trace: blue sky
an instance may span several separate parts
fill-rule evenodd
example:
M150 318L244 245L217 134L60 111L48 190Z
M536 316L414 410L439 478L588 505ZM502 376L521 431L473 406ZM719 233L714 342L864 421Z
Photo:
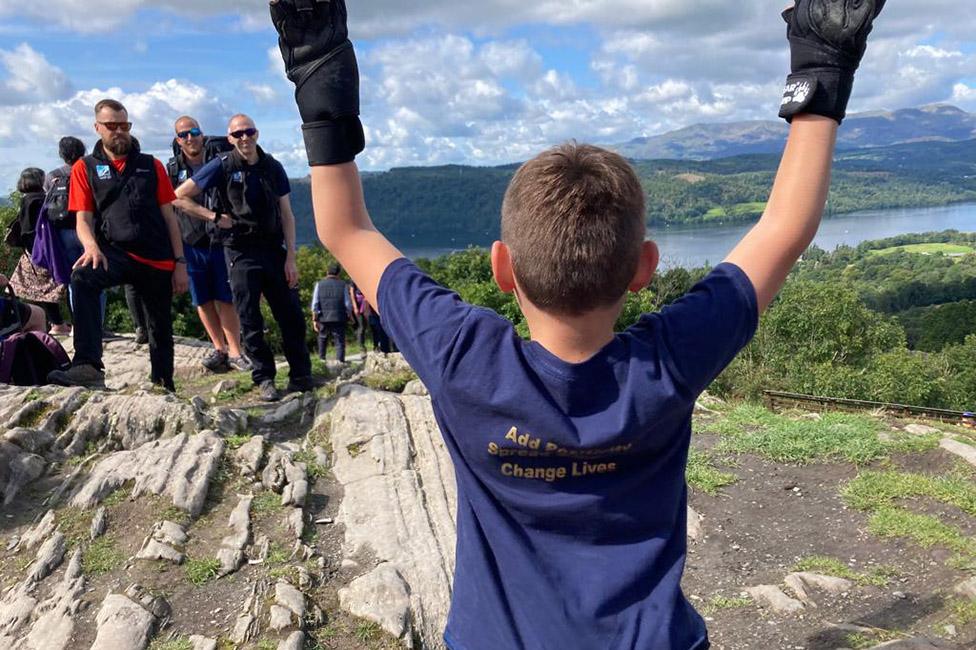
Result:
M464 4L451 0L358 0L349 3L350 25L362 69L363 115L369 147L359 161L365 169L448 163L497 164L523 160L544 147L569 138L611 144L703 122L774 118L788 59L779 0L535 0L488 0ZM143 147L162 156L168 147L173 119L186 112L198 117L208 132L222 132L232 112L252 113L262 133L262 144L284 162L292 175L305 174L298 115L280 65L263 0L50 0L44 3L0 0L0 191L13 185L20 169L27 166L55 167L57 137L71 133L92 144L90 107L103 96L114 96L127 104ZM881 16L855 87L852 110L894 109L943 101L976 111L976 14L955 0L895 0Z

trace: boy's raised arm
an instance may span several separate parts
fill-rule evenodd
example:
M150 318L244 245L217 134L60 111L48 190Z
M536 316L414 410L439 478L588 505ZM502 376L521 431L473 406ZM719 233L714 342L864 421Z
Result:
M316 227L319 238L346 270L371 304L378 307L377 292L380 279L387 266L402 255L373 225L366 210L361 183L354 157L364 149L364 134L359 118L359 80L358 67L353 47L348 38L346 6L344 0L270 0L271 18L279 34L279 45L288 76L296 85L296 99L303 122L303 133L311 171L311 188Z
M868 35L886 0L797 0L794 6L784 12L791 49L792 74L788 77L780 114L791 123L790 134L765 211L759 222L739 243L725 260L741 267L755 287L760 312L767 307L781 288L794 264L813 239L819 226L827 197L837 128L844 117L856 70L864 53Z

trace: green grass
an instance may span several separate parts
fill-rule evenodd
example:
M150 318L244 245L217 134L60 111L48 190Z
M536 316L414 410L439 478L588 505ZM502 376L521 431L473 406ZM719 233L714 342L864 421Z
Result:
M363 381L366 386L375 390L380 390L399 393L402 393L407 383L417 378L417 376L413 371L407 370L400 370L396 371L370 374L364 377Z
M873 511L892 506L897 499L928 497L959 508L971 515L976 515L976 486L964 476L952 474L933 476L893 471L877 471L871 470L862 472L845 486L841 494L848 505L860 510Z
M225 437L224 439L226 444L229 449L234 450L238 449L251 440L253 436L249 432L244 434L237 434Z
M211 557L197 559L188 559L184 568L187 579L191 584L199 586L216 578L221 565L218 559Z
M276 650L277 646L277 643L271 640L265 638L258 641L256 646L258 650Z
M708 453L692 449L690 449L686 471L686 480L691 487L708 495L715 495L723 487L734 483L738 480L737 475L719 471Z
M116 506L124 502L129 499L131 492L130 488L121 488L114 491L102 500L101 505L108 507Z
M801 559L793 566L792 571L802 571L818 573L846 579L863 586L870 585L885 587L893 577L899 575L897 570L892 567L883 566L873 567L868 574L855 571L838 559L825 556L810 556Z
M709 425L708 430L722 435L723 439L718 448L718 452L753 453L781 462L797 464L844 461L860 465L884 458L893 451L924 451L938 446L938 436L915 436L891 431L892 441L880 441L877 434L888 428L880 420L865 416L837 412L824 414L821 419L799 419L773 413L758 405L744 404L734 408L722 419Z
M317 461L314 453L310 451L301 451L293 454L293 461L304 463L306 467L306 472L307 478L310 484L314 483L318 478L324 476L328 471L326 467Z
M149 650L193 650L193 644L185 636L180 636L164 640L160 638L155 639L149 646Z
M943 243L921 243L919 244L910 244L869 251L871 255L885 255L900 251L908 253L920 254L961 255L976 253L976 249L966 245Z
M964 626L976 621L976 601L967 599L957 599L952 601L950 609L952 613L953 622L960 627Z
M749 606L753 601L747 597L728 597L720 595L714 595L702 604L700 608L701 612L706 615L711 615L722 610L736 609Z
M965 536L961 531L931 515L913 513L896 505L896 501L923 498L928 498L956 507L970 515L976 515L976 487L962 474L949 474L936 476L890 471L864 471L845 486L841 494L846 503L854 508L873 513L869 522L869 531L881 537L910 539L924 548L939 546L955 551L957 555L950 560L951 564L964 568L972 567L976 561L976 541Z
M729 218L740 219L747 216L761 215L765 209L766 202L746 202L732 205L727 208L720 206L714 207L708 210L701 218L705 221L712 221L723 220Z
M281 497L269 490L260 493L253 498L251 505L251 510L253 514L260 515L275 512L281 510Z
M357 640L362 643L368 643L377 637L381 630L378 624L372 621L364 621L358 624L354 632L354 635Z
M126 561L126 555L118 547L115 541L111 537L104 536L98 538L85 549L82 555L82 569L85 574L91 576L103 575L116 569Z

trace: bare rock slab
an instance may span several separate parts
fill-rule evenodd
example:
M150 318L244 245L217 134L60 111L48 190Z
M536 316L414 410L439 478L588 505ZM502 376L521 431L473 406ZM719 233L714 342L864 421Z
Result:
M384 631L408 644L412 637L411 614L411 604L408 586L394 566L389 563L383 563L369 573L355 580L346 588L339 590L338 594L341 607L355 616L376 622Z
M73 506L85 509L93 507L112 492L129 481L134 481L133 498L143 494L168 495L174 504L196 518L202 511L211 480L216 472L225 447L224 440L211 431L204 431L196 435L180 434L170 439L151 442L133 450L117 452L100 461L70 501Z
M746 593L754 600L761 605L768 608L777 613L784 614L796 613L804 610L803 603L786 595L777 585L760 585L746 589Z
M140 605L119 594L109 594L105 599L99 612L96 617L97 636L90 650L145 650L152 634L156 621L155 617Z
M961 458L970 464L976 466L976 447L960 442L950 438L943 438L939 444L942 449Z

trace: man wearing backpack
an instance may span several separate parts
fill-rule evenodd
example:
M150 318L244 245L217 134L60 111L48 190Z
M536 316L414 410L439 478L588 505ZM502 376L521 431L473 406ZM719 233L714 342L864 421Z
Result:
M201 361L204 367L213 372L230 370L251 371L251 365L240 349L240 322L234 307L224 252L214 225L192 213L176 208L183 238L192 301L214 347L213 351ZM174 155L166 164L171 183L176 187L195 175L208 162L233 149L226 137L204 136L198 121L190 116L182 116L175 121ZM211 190L198 196L195 201L207 208L214 208L218 199L216 191Z
M149 341L152 382L174 391L173 374L172 295L186 290L188 281L178 220L171 204L175 198L170 180L162 163L149 155L141 153L138 143L130 134L131 126L125 106L115 100L105 99L95 106L95 129L101 138L93 153L76 162L72 168L68 209L77 213L77 232L84 251L75 264L70 283L75 296L75 354L71 368L65 371L54 371L48 376L49 382L62 385L94 387L104 385L99 298L106 288L131 283L143 299Z
M231 118L228 128L228 139L234 146L234 151L210 162L178 187L176 207L213 222L221 229L235 306L240 319L245 351L252 364L252 378L264 401L275 401L281 398L275 386L276 367L273 354L264 337L264 322L259 301L264 296L281 331L282 344L290 370L287 392L312 390L311 363L306 343L306 325L297 289L298 273L296 261L295 222L289 199L290 185L282 165L258 146L258 130L250 116L239 114ZM215 210L209 210L190 199L215 188L220 199Z

